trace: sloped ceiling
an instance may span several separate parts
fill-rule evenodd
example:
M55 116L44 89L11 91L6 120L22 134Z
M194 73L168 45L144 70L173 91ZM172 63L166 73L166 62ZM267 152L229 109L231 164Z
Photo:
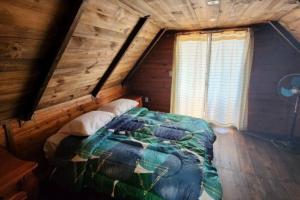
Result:
M284 16L280 19L280 23L288 30L293 34L296 39L300 42L300 8L298 5L298 7L294 9L290 12Z
M139 16L135 15L120 7L116 2L108 0L90 0L68 45L57 67L39 104L38 108L43 108L86 95L90 94L104 73L122 45L128 36L131 30L139 19ZM117 67L118 72L127 72L132 67L135 61L147 46L159 29L158 27L148 22L142 29L122 60ZM116 71L115 76L119 75ZM119 79L122 77L116 77Z
M185 30L215 28L244 26L249 24L265 22L271 20L278 21L294 34L296 38L300 39L300 18L299 3L295 0L220 0L220 4L215 6L208 6L205 0L88 0L88 3L70 40L38 104L38 109L44 108L90 94L97 83L101 78L140 17L150 15L150 19L144 25L103 87L108 88L119 85L126 76L140 56L161 28ZM37 1L29 0L6 0L0 2L0 120L16 117L22 108L27 105L27 97L33 95L31 89L36 83L37 78L45 68L39 62L47 57L46 49L51 46L57 35L59 28L57 23L68 10L68 6L71 0L41 0Z
M60 0L55 0L51 1L45 0L36 1L24 0L7 0L3 1L0 1L0 120L15 117L20 109L26 105L26 101L27 95L31 95L31 89L34 85L36 80L43 68L44 67L37 64L46 58L45 50L51 47L52 43L55 39L58 27L54 25L67 9L67 4Z

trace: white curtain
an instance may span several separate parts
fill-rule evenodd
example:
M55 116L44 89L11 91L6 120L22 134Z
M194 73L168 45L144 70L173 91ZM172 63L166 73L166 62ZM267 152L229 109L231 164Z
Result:
M186 35L178 35L176 42L176 58L173 73L172 94L171 111L174 113L188 115L203 118L214 123L228 126L232 125L242 130L246 129L247 123L247 99L252 56L252 35L249 29L244 31L230 31L206 34L194 33Z

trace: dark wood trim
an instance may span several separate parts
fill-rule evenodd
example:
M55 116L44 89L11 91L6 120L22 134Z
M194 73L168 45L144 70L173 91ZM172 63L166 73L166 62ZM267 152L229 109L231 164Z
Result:
M88 0L76 0L69 3L70 5L70 11L61 18L62 22L59 22L59 30L57 34L56 42L48 52L47 57L44 62L38 64L43 68L47 70L42 71L39 79L36 84L37 88L34 91L33 95L28 99L28 103L21 113L19 118L25 120L30 120L39 103L42 96L47 87L48 83L50 80L64 52L71 38L86 5Z
M293 48L299 53L300 53L300 43L294 38L292 34L283 27L279 22L275 21L270 21L269 23L280 36L283 37L284 40Z
M3 130L4 128L5 138L6 148L11 154L16 155L16 147L15 142L13 137L12 132L10 125L10 121L7 120L0 123L2 123Z
M141 17L136 24L118 52L103 75L91 93L92 94L95 98L105 83L113 72L124 55L132 42L133 42L135 38L138 34L149 17L150 16L144 16L146 17Z
M187 30L178 30L170 29L166 32L175 34L180 33L191 33L195 32L204 33L212 33L228 31L233 31L246 30L250 28L252 28L258 25L263 24L261 23L257 24L255 24L244 26L225 27L215 28L197 29Z
M122 85L126 85L132 77L136 71L137 71L141 64L144 60L149 54L157 43L162 37L165 33L167 29L161 29L155 36L151 42L145 50L138 60L135 64L134 66L125 78L122 83Z

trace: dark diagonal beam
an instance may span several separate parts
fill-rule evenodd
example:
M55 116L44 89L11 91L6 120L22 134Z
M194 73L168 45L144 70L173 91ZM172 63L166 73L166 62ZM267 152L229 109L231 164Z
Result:
M279 22L275 21L270 21L269 23L277 32L287 43L299 53L300 53L300 44L289 31L286 30Z
M126 85L138 69L139 68L141 64L151 51L157 43L162 37L165 34L166 30L167 29L161 29L155 36L151 42L140 57L139 58L123 81L122 80L122 85Z
M136 24L118 52L103 75L91 93L95 98L105 83L113 72L124 55L128 49L130 45L138 34L149 17L150 16L147 16L140 18Z

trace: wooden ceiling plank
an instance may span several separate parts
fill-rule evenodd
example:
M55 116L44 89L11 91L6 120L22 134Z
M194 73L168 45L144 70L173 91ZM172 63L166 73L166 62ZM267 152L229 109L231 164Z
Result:
M127 3L122 2L119 0L116 1L119 6L124 9L131 13L132 13L137 16L142 17L148 14L144 14L144 13L134 9L126 4ZM153 20L150 15L150 19L148 21L150 20L151 22L152 23L161 28L163 26L160 22L159 24L158 21Z
M20 115L20 119L26 120L30 120L39 103L42 96L46 88L48 83L52 76L62 56L62 55L66 48L78 23L83 11L87 4L87 0L79 0L74 3L74 7L72 13L68 13L68 16L62 28L60 34L60 38L56 39L57 43L54 46L53 52L49 55L46 63L44 63L44 67L48 69L41 77L40 81L37 84L37 86L40 86L32 96L32 99L29 99L28 104Z
M300 42L297 41L290 32L289 32L282 26L281 25L279 22L275 21L272 21L268 23L283 37L283 38L286 42L300 54Z
M115 84L120 84L127 75L141 55L142 55L144 51L149 45L157 33L159 32L160 28L158 27L154 24L149 21L144 26L140 32L130 46L126 52L126 53L120 62L103 87L103 89L109 87L110 87Z
M118 32L126 35L126 31L131 28L131 25L135 23L135 21L136 17L130 15L127 17L120 14L119 15L114 17L108 16L103 13L101 13L97 10L93 9L88 9L82 16L81 21L80 23L94 27L96 27L104 29ZM111 26L112 22L113 23L117 21L118 23L119 21L118 26Z
M159 16L165 19L165 23L169 24L175 27L177 26L181 26L183 25L178 23L178 19L174 17L173 13L172 15L172 10L170 8L170 4L164 0L156 0L152 2L149 2L149 7L150 5L152 9L156 9L155 10Z
M178 24L177 20L171 13L170 7L169 4L167 4L165 0L157 0L159 1L158 3L163 10L164 10L165 14L169 16L169 23L170 23L174 24L172 25L176 27L176 26L180 26L182 25Z
M280 19L283 16L290 12L296 7L297 7L297 3L289 0L281 1L279 1L273 0L268 7L259 8L263 11L266 10L270 11L268 12L261 12L259 13L263 13L257 17L263 20L269 20L276 21Z
M150 15L152 19L156 22L160 22L161 26L161 27L165 27L168 23L167 19L166 19L160 15L162 14L158 12L156 8L151 7L147 2L143 1L136 1L133 5L132 1L126 0L121 0L119 1L125 4L131 8L138 11L139 12L143 13L144 17L146 15Z
M109 66L91 93L95 98L105 83L113 72L116 67L126 52L130 45L138 34L149 17L150 16L147 16L140 18L135 26L132 30L128 37L117 54L114 58Z
M194 18L194 22L195 24L199 23L199 19L197 14L193 8L191 3L190 0L185 0L186 3L189 11L193 17Z
M177 0L173 3L175 3L180 7L178 7L179 9L182 13L184 17L183 18L184 21L188 21L190 23L186 24L187 28L192 29L196 29L197 27L196 28L197 22L197 18L189 8L188 3L186 0Z
M151 51L163 35L165 34L166 30L167 29L161 29L156 35L140 57L137 61L134 66L123 81L122 84L122 85L126 85L133 75L138 69L140 65L147 56Z
M144 14L132 8L126 4L122 2L119 0L117 0L118 5L124 9L134 14L135 15L140 16L138 17L143 17L144 15Z
M300 6L298 9L292 10L294 11L280 19L280 23L288 30L294 35L294 37L300 41Z

